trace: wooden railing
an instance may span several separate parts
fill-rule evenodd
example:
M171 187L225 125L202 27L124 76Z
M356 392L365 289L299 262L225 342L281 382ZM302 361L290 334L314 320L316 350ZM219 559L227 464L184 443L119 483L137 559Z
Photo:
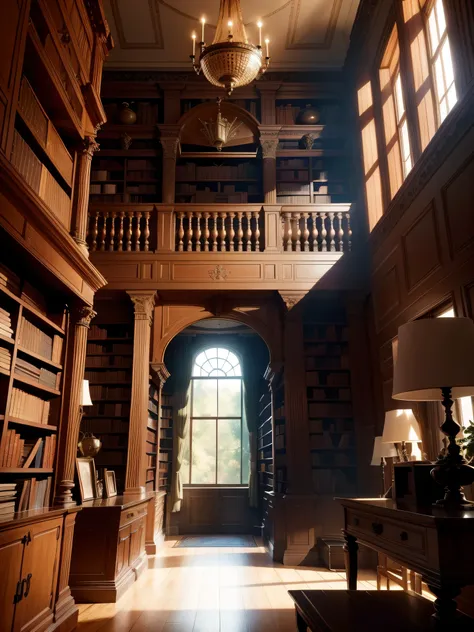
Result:
M118 203L90 205L89 214L88 244L91 252L146 252L150 251L167 252L284 252L344 252L351 249L352 234L350 222L350 204L307 205L303 206L253 205L227 205L223 208L217 204L202 205L188 204L164 205L149 205L143 204L127 205Z

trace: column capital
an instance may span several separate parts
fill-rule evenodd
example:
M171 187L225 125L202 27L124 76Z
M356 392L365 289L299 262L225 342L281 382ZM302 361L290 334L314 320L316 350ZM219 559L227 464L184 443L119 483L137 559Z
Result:
M285 304L288 311L290 311L308 292L294 291L278 291Z
M162 147L163 153L163 157L169 159L176 160L179 144L179 137L167 137L165 138L160 138L160 142Z
M262 152L263 158L270 158L275 159L278 146L278 138L261 137L260 144L262 148Z
M73 313L73 317L75 321L75 325L84 327L89 328L92 320L97 314L91 306L85 305L76 308Z
M100 151L100 146L97 142L95 137L91 136L86 136L82 142L82 146L81 149L83 154L92 159L94 153Z
M165 364L163 363L151 363L150 365L152 372L153 377L156 378L156 381L159 382L159 387L162 389L167 379L171 376Z
M148 320L151 326L153 316L153 310L155 305L156 293L155 291L127 291L134 305L134 312L135 320Z

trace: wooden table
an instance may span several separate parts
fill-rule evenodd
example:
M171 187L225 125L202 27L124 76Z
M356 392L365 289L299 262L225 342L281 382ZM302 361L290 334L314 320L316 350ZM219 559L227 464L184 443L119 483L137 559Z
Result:
M314 632L424 632L438 630L449 632L468 632L474 630L474 620L463 615L459 617L455 623L451 623L445 626L432 618L432 606L428 600L400 591L389 592L385 591L373 591L309 590L307 591L288 591L295 603L298 632L306 632L307 628Z
M416 508L398 504L390 499L355 499L339 498L344 510L345 558L348 590L357 590L358 558L358 542L388 556L421 575L437 598L435 602L435 616L442 621L451 621L456 614L457 606L455 600L464 586L474 584L474 511L447 513L443 509L434 507Z

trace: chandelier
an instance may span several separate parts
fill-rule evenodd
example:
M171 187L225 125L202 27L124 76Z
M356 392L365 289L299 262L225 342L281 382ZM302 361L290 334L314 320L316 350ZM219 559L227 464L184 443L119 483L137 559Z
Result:
M230 121L222 116L220 106L222 100L218 97L217 102L217 113L216 120L206 121L199 120L204 127L201 130L206 137L210 144L220 151L229 141L233 139L242 123L237 121L237 117Z
M265 39L266 55L264 59L262 49L262 23L258 21L259 39L259 45L254 45L248 42L240 5L240 0L220 0L220 9L216 33L212 44L206 46L205 39L205 17L201 18L201 39L199 43L200 51L199 61L196 63L196 33L192 33L192 53L191 58L193 66L198 75L202 71L207 80L214 86L225 88L229 97L235 88L247 85L260 76L268 69L270 60L269 51L269 39Z

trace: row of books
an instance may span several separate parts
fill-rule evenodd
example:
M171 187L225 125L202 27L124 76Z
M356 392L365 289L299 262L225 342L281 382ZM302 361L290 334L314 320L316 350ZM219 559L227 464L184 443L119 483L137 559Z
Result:
M0 308L0 334L9 338L12 338L13 332L11 320L11 316L10 312L5 309Z
M277 176L277 181L289 181L287 180L296 181L301 181L308 182L309 178L309 173L307 169L303 170L283 170L279 169Z
M112 448L127 448L127 437L124 435L119 435L109 434L111 435L101 436L102 445L102 449L106 450Z
M130 373L124 370L117 371L86 371L85 378L92 384L95 382L107 382L112 383L125 382L129 382L131 378Z
M101 416L110 417L125 416L129 416L130 412L130 403L106 402L100 402L98 403L94 403L92 407L88 407L87 412L87 416L92 417Z
M129 387L109 386L94 385L90 387L91 400L99 400L130 399L131 395L131 390Z
M308 410L309 416L314 418L323 417L351 417L352 413L352 405L348 402L332 402L328 403L310 402L308 406Z
M10 417L41 424L47 424L50 411L50 402L23 391L17 388L13 388L11 397L9 413Z
M0 285L6 288L13 293L19 295L20 293L20 278L12 271L6 266L0 263Z
M198 188L198 184L180 183L176 187L176 195L196 195L203 192L203 190ZM223 194L227 195L242 192L236 191L236 186L233 184L225 184L219 187L219 191L214 192L217 194ZM258 195L260 192L258 185L248 184L245 192L249 195ZM209 192L210 188L205 186L204 188L204 192Z
M347 474L343 470L333 469L313 469L312 474L313 488L316 494L323 494L352 493L356 487L356 483L353 476Z
M313 467L323 466L332 467L351 467L355 465L353 457L350 452L338 451L332 452L313 452L311 456L312 464Z
M3 453L0 467L13 468L44 468L49 469L53 467L54 457L56 445L56 436L52 435L45 438L31 439L23 439L19 433L12 429L7 430Z
M342 347L339 345L328 345L324 343L320 343L316 344L309 343L305 345L305 351L308 355L323 356L340 356L343 351Z
M43 367L39 367L17 356L15 367L15 374L26 377L40 384L56 390L59 388L61 376L60 372L56 373L48 370Z
M348 373L328 373L326 374L314 371L306 373L306 382L307 386L321 386L326 388L339 387L348 387L350 384L350 378Z
M151 444L156 445L157 442L156 431L148 429L147 430L147 442Z
M170 470L170 464L166 463L160 463L159 468L159 472L162 474L168 474Z
M163 393L162 395L161 404L162 407L171 407L172 405L172 395Z
M162 462L168 462L171 460L171 456L169 452L160 452L159 455L159 461Z
M7 520L13 518L15 510L16 497L17 493L16 488L17 487L16 483L0 483L0 521Z
M208 204L212 203L231 204L248 204L248 195L247 191L227 194L223 193L218 193L210 190L208 186L203 190L199 190L189 199L190 203Z
M123 338L124 341L131 340L129 333L128 327L116 326L112 329L99 325L92 325L89 332L89 338L94 338L107 340L109 337L116 338Z
M150 468L155 468L156 466L156 455L148 454L147 455L147 467Z
M320 433L327 432L337 434L352 433L353 429L353 420L345 418L346 419L314 419L310 420L310 433Z
M163 439L172 439L172 429L170 428L160 428L160 440Z
M119 355L109 356L104 355L103 357L99 356L90 356L86 357L86 369L91 368L101 367L122 368L132 368L132 357L123 356Z
M100 436L101 435L109 433L127 433L129 430L129 425L128 421L121 419L97 419L91 420L84 416L81 426L81 430L85 432L92 432Z
M306 356L306 370L314 370L318 369L322 370L343 369L349 369L349 363L348 356L342 356L334 357L330 357Z
M354 446L352 444L353 433L348 433L340 435L338 434L334 435L326 431L321 434L310 434L310 446L312 450L346 450Z
M256 166L250 163L241 163L235 166L229 165L214 165L210 166L198 165L195 163L187 163L184 165L178 165L176 168L176 181L180 181L199 180L197 181L210 180L216 181L223 180L250 179L257 179L259 176L259 172Z
M2 347L0 347L0 369L4 371L9 372L11 367L11 354L10 350Z
M149 415L148 418L147 423L147 427L155 431L158 430L158 425L159 423L157 417L153 417Z
M350 389L346 388L309 388L308 391L308 397L311 399L324 400L328 399L332 400L336 399L342 402L351 400L351 394Z
M276 125L295 125L297 117L301 110L300 106L294 106L290 104L280 105L276 107Z
M297 170L304 169L306 174L308 169L309 165L308 159L304 158L291 158L289 159L279 159L277 165L279 169Z
M58 364L61 362L61 358L63 342L63 338L57 334L53 336L49 335L26 319L22 317L19 339L19 344L26 349Z
M87 348L87 353L107 353L128 354L133 352L133 343L128 344L118 343L103 345L102 344L88 343Z
M50 505L50 501L52 482L52 477L49 477L41 479L34 478L22 480L22 488L18 503L18 511L22 511L45 508Z
M308 183L277 183L277 195L287 195L298 194L309 194L309 190Z
M345 325L323 324L316 325L314 324L304 324L304 335L305 339L319 339L323 342L335 342L339 341L343 342L347 342L348 338L348 329Z

